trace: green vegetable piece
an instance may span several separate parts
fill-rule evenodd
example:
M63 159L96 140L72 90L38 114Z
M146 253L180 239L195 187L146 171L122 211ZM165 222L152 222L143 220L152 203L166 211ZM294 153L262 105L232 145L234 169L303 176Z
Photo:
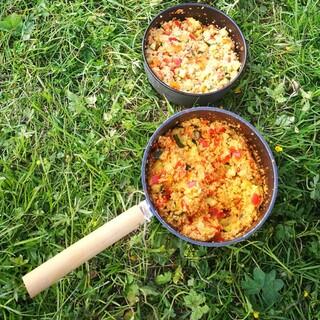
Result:
M185 146L181 141L178 135L174 134L176 135L173 135L173 137L179 148L184 148Z

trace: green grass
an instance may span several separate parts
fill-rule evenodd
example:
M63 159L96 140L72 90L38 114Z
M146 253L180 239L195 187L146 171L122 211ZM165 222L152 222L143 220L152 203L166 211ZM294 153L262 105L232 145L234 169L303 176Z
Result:
M90 0L86 1L2 0L0 7L0 21L15 13L22 17L21 24L15 16L16 27L0 32L0 319L189 319L192 311L194 320L204 312L202 319L253 319L255 310L260 312L260 319L320 319L320 234L319 230L320 170L320 1L208 1L234 18L242 29L250 45L250 60L245 75L239 83L240 93L230 92L218 105L241 114L260 130L273 149L279 144L284 152L275 153L280 175L279 195L272 215L263 228L247 241L226 248L210 249L190 245L175 238L155 221L105 251L32 300L28 297L20 277L78 239L143 199L140 177L140 163L144 148L150 136L160 123L180 108L167 102L153 91L142 68L141 39L150 19L162 9L173 5L176 1ZM267 275L273 270L284 284L274 304L265 302L261 294L249 294L245 287L257 266Z

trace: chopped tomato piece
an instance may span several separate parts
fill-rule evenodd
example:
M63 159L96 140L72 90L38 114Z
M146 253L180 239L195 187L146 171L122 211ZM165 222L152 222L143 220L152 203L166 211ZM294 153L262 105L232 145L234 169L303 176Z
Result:
M196 40L196 36L192 33L190 33L189 36L192 40Z
M177 41L179 40L175 37L169 37L169 41Z
M225 216L224 212L218 209L213 207L209 207L209 213L214 217L218 219L224 218Z
M217 128L210 128L209 130L209 134L212 135L225 132L226 130L226 128L224 127L219 127Z
M255 206L259 206L261 202L262 199L260 195L256 193L254 193L251 199L252 204Z
M230 150L231 155L236 159L240 159L241 158L241 154L240 150L235 149L234 147L230 147L229 152Z
M238 150L234 152L233 151L232 156L236 159L240 159L241 157L241 152Z
M172 61L170 58L166 57L162 59L164 60L163 61L168 64L169 63Z
M150 185L154 185L159 183L160 177L160 175L155 175L151 177L150 180Z
M219 231L217 231L214 236L213 240L216 242L221 242L225 241L225 240L221 234L221 232Z
M190 188L194 187L197 183L197 182L193 180L188 182L187 183L188 187Z
M181 24L180 20L174 20L175 25L179 27L180 29L181 26Z
M220 211L218 209L213 207L209 207L209 212L211 215L215 215Z
M184 165L183 161L180 160L176 163L175 168L176 168L184 166Z
M221 142L221 138L219 136L215 136L217 137L214 137L214 143L215 147L219 146L220 142Z
M208 147L209 145L208 141L204 140L206 139L201 138L200 137L199 142L203 147Z
M175 65L175 66L179 67L181 64L182 60L179 58L175 58L174 57L173 62Z
M231 157L231 156L229 153L228 155L224 157L221 161L223 162L221 163L225 163L224 164L230 161Z

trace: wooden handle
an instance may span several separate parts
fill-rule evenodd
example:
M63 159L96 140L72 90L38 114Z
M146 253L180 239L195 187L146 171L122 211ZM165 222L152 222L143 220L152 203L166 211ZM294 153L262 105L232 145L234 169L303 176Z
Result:
M136 205L105 224L58 254L27 274L22 279L31 298L32 298L42 291L79 266L134 230L145 221L144 215L139 205Z

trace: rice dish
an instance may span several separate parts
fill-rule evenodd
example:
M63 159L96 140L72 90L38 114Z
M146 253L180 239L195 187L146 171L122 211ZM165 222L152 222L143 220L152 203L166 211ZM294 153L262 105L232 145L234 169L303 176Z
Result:
M147 39L146 58L149 65L158 78L174 89L185 92L201 94L215 91L222 88L228 84L238 75L241 64L238 56L235 51L235 44L231 38L226 28L219 29L212 24L206 25L191 17L182 21L175 19L165 22L158 28L152 28L149 33Z
M148 160L147 177L150 197L155 207L164 220L183 235L197 240L219 242L236 238L240 236L248 230L260 216L260 209L266 197L267 189L264 171L259 165L259 159L249 146L245 137L237 131L237 128L223 121L194 118L182 122L155 141Z

